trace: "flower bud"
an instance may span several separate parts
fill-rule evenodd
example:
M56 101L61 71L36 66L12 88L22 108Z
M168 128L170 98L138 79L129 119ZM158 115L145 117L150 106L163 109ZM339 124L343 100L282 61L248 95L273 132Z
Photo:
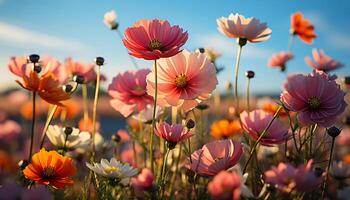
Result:
M246 45L247 41L247 39L245 38L239 38L238 41L238 43L241 47Z
M250 79L253 78L254 78L255 74L255 72L250 70L248 70L248 72L247 70L245 74L246 76L246 77Z
M73 86L69 84L65 85L63 85L62 88L64 92L69 93L73 91Z
M21 160L18 162L18 166L19 166L21 170L23 170L29 165L29 161L27 160Z
M169 150L170 150L174 149L177 143L175 142L173 142L167 141L166 144Z
M347 85L350 85L350 77L348 76L347 75L344 79L344 83Z
M40 73L42 70L42 68L39 63L33 63L33 65L32 70L37 73Z
M198 50L198 52L203 53L205 53L205 49L201 47L201 48L196 49Z
M121 141L121 137L117 134L113 134L115 135L112 135L111 139L113 139L111 140L117 143Z
M341 132L341 129L338 128L334 126L331 127L326 129L327 130L327 134L332 137L334 138L338 136Z
M205 104L200 104L195 107L200 110L205 110L209 108L209 105Z
M189 129L191 129L195 127L195 121L191 119L189 119L186 123L186 127Z
M85 83L85 79L84 76L78 75L74 75L73 77L73 81L79 84L84 84Z
M95 60L96 65L101 66L104 64L104 58L102 57L96 57Z
M40 56L36 54L32 54L28 56L27 59L28 62L35 63L39 62Z
M66 127L64 128L64 132L67 136L68 135L72 134L73 130L73 128L71 127Z

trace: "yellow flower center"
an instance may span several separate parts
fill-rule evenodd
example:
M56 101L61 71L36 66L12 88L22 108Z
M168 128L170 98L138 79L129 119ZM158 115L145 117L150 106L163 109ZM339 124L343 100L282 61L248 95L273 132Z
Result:
M310 109L315 109L319 108L319 107L321 104L320 100L318 99L320 98L313 96L315 97L310 97L308 100L308 104Z
M186 86L187 84L187 77L183 74L179 74L181 75L177 75L175 79L175 82L176 86L182 88Z
M162 43L158 40L156 39L154 39L150 41L149 44L149 48L152 50L158 50L162 47Z
M44 168L43 173L43 175L42 173L44 179L48 179L52 178L55 174L55 169L53 167L49 166L49 167Z
M136 85L134 88L134 90L139 91L143 91L144 89L145 88L140 85Z
M118 172L121 170L119 168L112 166L111 167L107 167L103 170L107 173L113 173Z

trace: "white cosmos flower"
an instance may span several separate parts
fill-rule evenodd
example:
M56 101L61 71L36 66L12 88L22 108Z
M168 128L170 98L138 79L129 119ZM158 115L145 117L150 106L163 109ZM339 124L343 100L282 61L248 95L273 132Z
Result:
M104 19L103 21L105 25L111 29L116 29L117 27L117 15L115 11L113 10L109 11L104 14Z
M132 115L132 118L139 120L144 123L151 122L152 122L153 114L153 105L148 104L143 110L136 114ZM163 113L163 109L159 106L157 104L156 109L156 113L155 117L156 119Z
M134 168L127 163L122 163L114 158L111 158L109 162L107 159L101 159L101 163L93 163L93 165L89 164L91 163L85 163L88 168L96 173L109 179L120 179L121 184L127 185L129 182L131 177L136 176L134 175L138 174L138 169Z
M72 129L68 136L65 132L66 128L58 126L59 125L50 125L47 130L46 134L48 138L52 144L60 149L64 148L65 147L68 149L84 148L90 144L90 134L87 132L82 132L77 128L70 128Z

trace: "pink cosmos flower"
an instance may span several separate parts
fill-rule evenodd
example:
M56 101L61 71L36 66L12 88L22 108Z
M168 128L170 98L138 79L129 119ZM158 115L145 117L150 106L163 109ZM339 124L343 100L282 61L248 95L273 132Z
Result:
M178 26L171 26L168 21L155 19L153 20L141 20L135 23L133 27L127 28L124 33L125 37L123 40L125 47L129 50L129 54L133 56L138 58L142 58L148 60L155 60L161 58L165 58L173 56L180 52L180 48L185 44L188 38L187 32L183 32L183 29Z
M168 147L171 149L173 149L178 142L181 142L193 136L195 134L193 134L186 129L180 124L176 124L170 125L169 124L165 122L160 122L162 123L158 123L155 128L155 133L158 137L162 138L168 142Z
M146 168L145 167L137 177L133 177L131 180L132 185L135 190L135 191L140 192L145 191L149 191L153 189L154 187L154 182L153 184L154 179L154 175L153 175L152 171Z
M111 106L117 111L121 113L125 117L127 117L135 111L140 111L144 109L147 104L153 104L153 97L152 97L146 93L146 77L150 70L146 69L141 69L136 71L130 70L126 72L119 74L113 78L112 83L108 87L108 94L113 98L110 101Z
M206 144L200 149L192 153L191 157L192 163L189 163L186 167L202 176L214 176L223 170L227 170L237 164L243 152L243 145L239 142L230 140L219 140L211 142Z
M268 125L273 118L272 114L263 110L254 110L249 113L245 111L240 114L240 116L244 130L255 140L258 140L259 136ZM275 119L267 130L264 137L260 140L260 144L267 146L271 146L274 144L280 144L284 142L288 139L288 128L281 122L277 120L279 119Z
M285 71L286 67L286 63L294 57L294 55L292 53L288 52L278 52L280 53L273 54L269 60L267 65L273 68L278 68L282 71Z
M208 190L212 197L217 200L238 200L240 199L241 191L241 180L239 175L235 172L233 172L221 171L220 173L215 176L211 182L209 182L208 186Z
M312 52L314 60L314 62L309 56L305 57L305 61L308 65L317 70L320 70L326 72L337 69L343 66L344 65L335 60L329 56L325 54L326 53L322 50L313 49Z
M96 79L96 73L94 69L94 64L87 64L76 61L73 61L72 58L67 58L65 61L65 67L66 73L67 75L72 77L75 75L83 76L86 82L87 81L91 81Z
M262 42L269 39L272 32L273 31L269 28L268 28L266 23L261 23L260 20L253 18L246 18L238 13L234 14L230 14L227 18L223 17L217 19L218 31L230 38L245 39L253 43Z
M2 140L8 143L11 143L13 140L15 138L20 134L21 130L21 126L16 122L12 120L3 120L5 121L0 121L0 140Z
M315 189L319 186L322 181L322 174L318 174L317 172L312 169L313 160L309 160L306 165L302 164L296 168L288 163L279 163L278 167L273 167L272 169L265 172L265 180L266 182L275 186L280 190L284 192L289 192L295 189L295 190L303 192L307 192L311 191Z
M40 64L42 69L40 73L44 74L50 71L52 73L57 77L61 84L62 83L66 80L65 70L62 67L60 62L54 58L50 56L44 55L40 60ZM17 56L15 57L11 57L8 66L9 70L15 75L19 77L27 76L29 77L30 76L30 72L32 69L32 64L27 64L27 58L24 56Z
M204 54L198 53L191 53L185 50L184 51L170 58L161 59L157 62L158 76L158 104L162 106L175 106L186 111L192 109L202 101L208 99L210 95L218 83L215 66L208 60ZM147 93L154 96L155 81L155 73L153 68L151 73L147 75Z
M281 95L281 100L286 108L297 113L298 120L303 124L318 124L324 127L328 127L334 124L338 116L344 111L347 104L344 100L345 93L341 90L339 85L335 82L334 78L321 71L314 71L308 75L296 74L288 76L285 84L284 85L284 90Z

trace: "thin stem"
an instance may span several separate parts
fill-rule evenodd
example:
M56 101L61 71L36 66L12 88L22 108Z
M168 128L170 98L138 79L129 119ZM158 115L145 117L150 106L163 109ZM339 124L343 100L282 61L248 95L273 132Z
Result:
M83 104L83 118L85 127L87 127L88 123L89 116L88 115L88 95L87 86L86 84L82 84L82 88Z
M292 34L289 35L288 43L287 52L291 52L292 48L291 50L293 41L294 35Z
M32 118L31 131L31 135L30 148L28 160L30 162L31 160L33 148L34 136L35 128L36 110L36 93L37 92L33 91L32 96Z
M191 156L192 152L191 147L191 142L189 137L188 140L188 149L189 147L188 151L189 151L190 162L192 165L192 157Z
M238 88L238 79L239 67L241 55L242 47L243 46L239 45L237 55L235 67L235 82L234 86L235 90L236 106L236 115L239 115L239 105Z
M150 133L150 142L149 149L151 165L151 171L154 173L153 150L153 139L154 131L156 123L156 109L157 103L158 85L157 68L157 60L154 60L155 83L154 100L153 110L152 123L152 129Z
M171 179L170 186L169 194L172 195L173 193L173 189L175 184L176 176L178 172L179 168L179 164L181 159L182 149L182 144L180 144L179 154L176 160L175 172L173 174Z
M133 154L135 162L135 167L139 166L137 164L137 155L135 142L133 139L132 146L133 150Z
M45 125L43 129L41 140L40 146L40 150L43 146L46 138L46 133L49 126L57 109L58 107L57 105L53 105L55 106L51 109L49 114L46 120Z
M249 114L250 110L250 78L247 78L247 86L246 91L247 105L247 111Z
M328 178L330 167L332 160L333 153L335 141L335 137L332 137L332 141L331 148L330 152L329 159L326 171L326 176L323 184L322 195L322 199L324 199L325 192L328 179Z
M170 150L171 149L167 148L164 160L163 161L162 169L161 174L161 182L163 193L165 190L164 184L165 178L166 165L167 163L168 157Z
M100 67L101 66L97 65L97 76L96 81L95 94L93 108L93 114L92 118L93 128L93 132L91 133L92 137L92 149L91 162L95 161L94 160L95 154L95 142L96 126L96 122L97 106L99 94L100 82Z
M133 56L130 55L127 49L126 50L126 51L132 63L136 70L137 69L139 68L136 61ZM123 40L123 36L121 32L120 32L118 28L116 30L121 40Z
M245 173L248 165L252 157L252 156L256 150L256 148L262 138L266 135L267 131L270 127L275 119L277 118L278 114L282 108L282 106L280 106L275 113L273 117L266 128L263 131L260 135L259 137L254 144L252 150L251 148L250 154L246 163L245 164L244 168L243 169L243 174Z
M289 121L290 127L292 131L292 135L295 147L297 151L299 150L297 144L297 143L295 135L295 131L297 130L294 130L293 123L292 124L292 119L288 110L285 109L286 113L287 111Z

